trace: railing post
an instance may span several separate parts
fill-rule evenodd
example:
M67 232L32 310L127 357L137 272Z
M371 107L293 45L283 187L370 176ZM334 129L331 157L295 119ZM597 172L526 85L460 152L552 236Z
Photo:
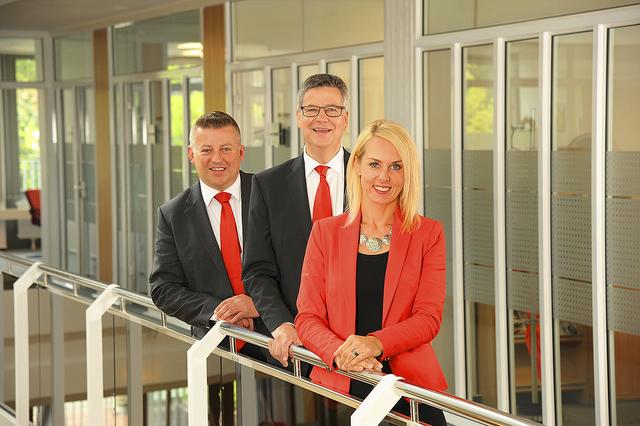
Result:
M103 362L102 339L102 317L107 310L117 301L118 297L113 291L118 287L115 283L108 286L86 310L86 345L87 367L87 388L88 410L88 424L97 426L101 426L104 422L103 403Z
M391 410L400 398L394 387L396 382L403 378L390 374L386 374L378 383L351 416L351 426L367 426L380 423Z
M30 402L29 391L29 335L28 312L28 289L41 274L40 266L42 262L36 262L27 269L14 284L13 288L14 304L15 380L15 401L16 425L25 426L29 424L29 406Z
M188 396L188 422L189 426L208 426L208 396L207 373L207 358L220 343L225 336L220 329L223 321L217 321L216 323L202 339L197 341L191 346L187 352L187 374Z

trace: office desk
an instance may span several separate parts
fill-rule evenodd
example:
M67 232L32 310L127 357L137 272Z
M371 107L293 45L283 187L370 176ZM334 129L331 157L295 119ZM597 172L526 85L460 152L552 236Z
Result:
M7 249L6 230L5 221L22 220L31 220L31 215L28 209L18 208L0 208L0 249Z

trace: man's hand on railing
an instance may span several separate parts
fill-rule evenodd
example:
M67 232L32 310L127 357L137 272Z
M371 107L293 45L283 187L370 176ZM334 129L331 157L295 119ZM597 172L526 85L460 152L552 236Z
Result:
M257 318L259 315L251 298L244 294L239 294L226 299L215 308L214 313L215 317L219 320L226 321L235 324L238 320L249 318Z
M233 323L233 324L244 328L249 330L254 331L254 323L252 318L244 318L244 319L237 320L239 321Z
M291 323L283 323L272 332L273 340L269 340L269 351L273 357L281 363L284 367L288 367L289 349L291 345L302 345L295 328Z

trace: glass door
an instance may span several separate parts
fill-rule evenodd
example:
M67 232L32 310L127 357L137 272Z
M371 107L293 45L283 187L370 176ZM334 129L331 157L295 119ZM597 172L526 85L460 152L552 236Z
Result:
M60 134L62 161L64 165L62 174L63 202L61 203L62 209L64 244L63 266L69 271L95 278L97 274L97 250L95 160L95 134L93 117L94 95L93 89L85 87L71 87L58 90L58 127Z

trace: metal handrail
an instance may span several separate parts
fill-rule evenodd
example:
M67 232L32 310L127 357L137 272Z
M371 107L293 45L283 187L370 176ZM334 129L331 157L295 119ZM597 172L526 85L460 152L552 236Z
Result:
M290 373L235 353L235 347L233 343L230 350L216 348L213 353L287 381L351 406L357 406L359 401L311 382L302 377L300 373L300 362L305 362L318 367L330 370L375 386L385 374L379 373L355 372L347 372L329 367L315 354L302 346L292 346L290 352L294 365L294 374ZM539 426L539 423L505 413L492 408L442 392L425 389L398 379L394 386L398 394L411 400L433 406L462 417L487 425ZM117 287L114 292L121 301L109 309L109 313L128 319L132 319L144 326L191 344L196 340L188 334L191 326L176 319L171 321L175 327L181 326L182 331L169 326L166 315L155 306L149 297ZM35 284L51 292L82 303L89 304L94 301L107 286L107 284L41 264L42 277ZM256 332L224 322L220 329L229 337L266 348L271 338ZM0 253L0 271L17 277L16 266L27 268L34 262L8 254ZM159 315L159 323L154 321L152 317L134 312L127 308L127 303L132 303ZM389 418L406 421L406 418L390 413ZM417 414L417 404L413 403L410 408ZM6 269L1 263L6 262ZM91 291L83 294L87 289Z

